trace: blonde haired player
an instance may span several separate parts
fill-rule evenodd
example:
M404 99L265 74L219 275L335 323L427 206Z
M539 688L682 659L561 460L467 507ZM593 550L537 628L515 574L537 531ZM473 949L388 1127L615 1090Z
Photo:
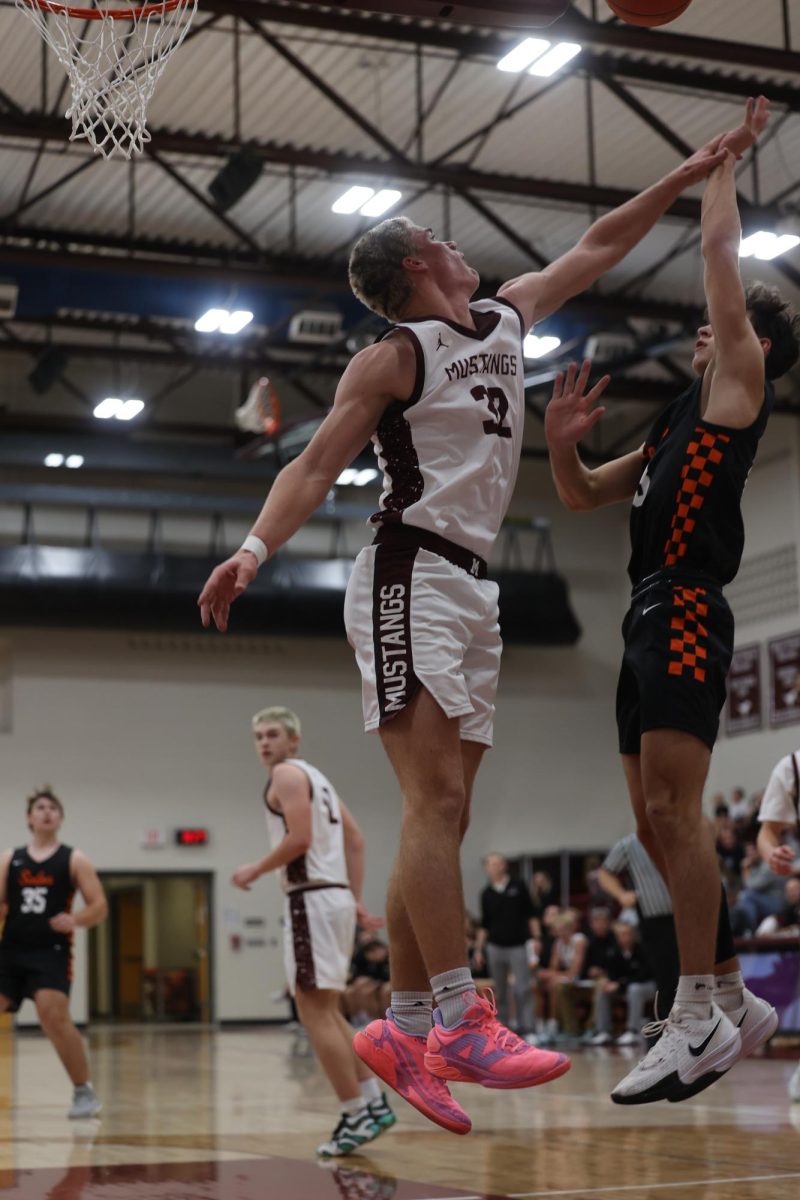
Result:
M378 729L403 795L402 831L386 905L393 989L388 1016L357 1035L356 1049L376 1073L430 1119L457 1133L469 1132L470 1118L448 1093L447 1080L463 1080L494 1088L528 1087L554 1079L570 1067L566 1056L528 1046L499 1022L490 1003L479 998L468 966L464 936L460 843L467 825L473 785L484 751L491 745L500 651L496 584L487 579L487 560L511 499L521 452L525 409L522 335L612 268L643 238L684 189L702 181L720 161L719 136L646 191L594 223L575 247L542 271L522 274L501 287L497 297L471 302L480 278L454 242L401 218L386 220L365 234L352 250L349 273L352 290L369 308L396 323L381 340L353 357L338 386L332 410L302 454L280 472L243 548L213 571L199 598L203 623L227 629L230 605L254 579L260 565L296 532L322 503L340 473L372 438L384 475L375 543L361 551L350 580L345 605L345 625L361 671L366 729Z
M341 1117L330 1139L316 1149L322 1157L347 1155L394 1124L396 1119L374 1077L352 1051L352 1030L342 1014L341 998L347 984L354 943L356 919L369 929L377 924L360 902L364 871L364 840L357 824L328 779L317 768L297 756L301 732L299 717L286 707L268 707L253 715L252 724L256 751L269 775L263 798L271 852L256 863L239 866L231 881L245 891L262 875L278 869L285 894L284 929L284 958L288 985L319 1060L341 1104Z

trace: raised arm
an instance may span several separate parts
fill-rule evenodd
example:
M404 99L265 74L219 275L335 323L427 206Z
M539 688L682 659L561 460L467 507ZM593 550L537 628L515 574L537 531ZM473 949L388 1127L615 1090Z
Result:
M528 328L559 309L567 300L584 291L621 260L650 230L684 190L704 180L722 161L724 146L739 155L754 141L758 132L749 127L746 113L744 124L713 139L662 179L629 201L595 221L576 246L540 272L526 273L506 283L498 293L515 304Z
M583 511L628 499L634 495L645 466L642 450L637 450L593 469L586 467L578 453L578 444L599 421L606 409L595 406L611 378L605 375L587 393L586 389L591 369L591 360L584 360L579 372L575 363L570 364L565 376L562 372L556 378L553 394L545 413L545 430L550 457L551 469L557 492L563 504L572 511Z
M713 172L706 186L702 208L702 250L704 262L704 286L709 319L714 338L714 368L705 415L710 421L737 428L747 427L756 419L764 399L765 349L769 348L768 340L761 341L748 317L744 290L739 269L739 249L741 238L741 227L736 197L735 158L727 150L725 162Z
M311 798L309 781L302 769L284 761L273 769L269 795L271 804L281 812L286 830L284 837L278 845L260 860L237 868L232 877L233 884L243 890L249 890L252 883L262 875L284 866L305 854L311 845L312 833Z
M270 554L282 546L308 519L322 503L341 472L363 448L375 430L386 407L394 400L407 400L412 394L416 377L416 357L410 341L404 335L394 335L356 355L345 370L337 389L333 407L304 451L279 473L250 532L267 545ZM250 550L241 550L213 570L198 600L203 625L207 627L212 619L222 633L227 627L230 605L254 579L260 564Z

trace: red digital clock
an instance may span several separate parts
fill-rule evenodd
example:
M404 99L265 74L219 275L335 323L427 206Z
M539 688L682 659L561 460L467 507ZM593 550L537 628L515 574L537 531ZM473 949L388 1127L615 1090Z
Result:
M209 842L209 831L205 828L182 828L175 831L175 840L178 845L185 846L196 846L207 845Z

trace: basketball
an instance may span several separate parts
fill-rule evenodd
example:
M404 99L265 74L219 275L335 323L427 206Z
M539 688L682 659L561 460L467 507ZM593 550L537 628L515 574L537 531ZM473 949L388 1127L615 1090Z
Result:
M614 14L626 22L635 26L653 27L665 25L675 19L689 7L691 0L607 0L608 6Z

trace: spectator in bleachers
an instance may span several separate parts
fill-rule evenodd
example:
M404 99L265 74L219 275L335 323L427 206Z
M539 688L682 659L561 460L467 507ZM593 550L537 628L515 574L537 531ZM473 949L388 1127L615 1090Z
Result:
M389 1006L391 993L388 945L370 933L357 944L351 967L351 977L344 994L345 1013L354 1024L361 1026L376 1018L381 1017Z
M537 939L542 931L528 887L521 882L511 879L506 858L497 852L486 856L483 863L489 880L480 897L481 917L473 959L478 972L486 967L493 980L498 1016L503 1025L514 1027L522 1036L533 1031L533 996L527 944L530 939ZM513 992L515 1020L510 1019L509 993Z
M534 871L530 887L530 891L536 916L541 920L547 907L558 906L558 900L552 878L548 872L543 870Z
M579 915L574 909L568 909L558 915L553 922L556 937L552 947L549 964L539 972L539 993L543 1003L544 1027L537 1025L540 1045L551 1042L560 1032L572 1037L578 1034L577 1021L572 993L574 984L582 977L588 940L585 934L581 932Z
M743 886L730 910L731 928L735 936L753 936L764 919L777 914L784 906L784 880L782 876L775 873L765 861L759 859L755 852L744 858L742 865Z
M618 955L619 947L611 922L611 915L607 907L596 907L591 910L589 917L589 933L583 970L583 977L590 980L608 976L610 968Z
M784 890L784 903L779 912L764 919L757 930L757 936L768 936L792 934L796 937L800 926L800 878L792 877L786 880Z
M616 1040L618 1045L634 1045L643 1039L641 1031L646 1009L656 996L656 985L647 959L642 950L636 929L627 922L617 922L613 929L617 944L616 954L608 966L608 974L598 979L596 985L594 1015L594 1032L588 1043L592 1045L606 1045L612 1041L612 1018L614 1001L621 996L627 1001L626 1029Z
M729 813L731 820L735 823L742 821L746 821L749 815L750 805L744 788L740 787L735 787L731 793L731 798L729 806Z
M731 826L724 826L716 837L716 848L723 880L726 885L726 891L729 895L736 892L741 882L742 863L746 853L745 847L740 840L735 829Z

